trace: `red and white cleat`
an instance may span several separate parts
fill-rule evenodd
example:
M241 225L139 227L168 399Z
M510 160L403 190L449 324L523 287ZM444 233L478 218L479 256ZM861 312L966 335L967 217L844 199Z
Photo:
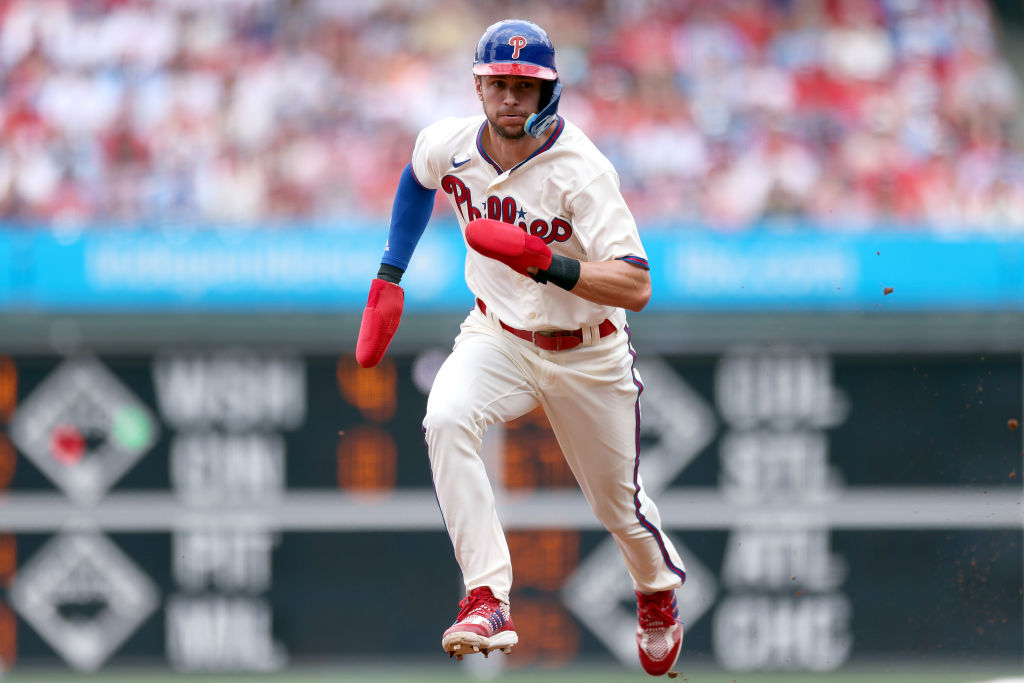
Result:
M442 647L450 656L461 660L463 656L479 652L487 656L493 650L500 650L506 654L510 653L513 646L519 642L510 614L509 604L495 599L489 587L480 587L471 591L469 595L459 603L460 611L454 624L443 633Z
M683 637L683 627L678 618L678 607L674 589L651 594L637 592L638 622L636 634L640 662L647 673L653 676L659 676L667 674L674 679L676 673L671 671L679 656Z

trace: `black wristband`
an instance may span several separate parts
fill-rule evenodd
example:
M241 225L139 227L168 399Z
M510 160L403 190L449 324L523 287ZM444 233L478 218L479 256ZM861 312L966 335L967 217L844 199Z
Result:
M377 278L383 280L396 284L399 284L404 273L404 271L398 267L382 263L378 272Z
M547 269L538 269L537 273L531 277L540 284L551 283L570 292L575 287L580 277L581 265L579 260L559 255L553 255L551 263Z

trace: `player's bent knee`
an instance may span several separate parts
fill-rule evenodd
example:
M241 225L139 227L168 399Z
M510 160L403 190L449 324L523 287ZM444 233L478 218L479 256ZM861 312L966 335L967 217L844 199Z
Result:
M423 421L423 426L429 442L432 437L461 433L471 434L478 439L482 439L484 428L473 420L466 411L461 411L450 406L444 406L434 409L429 409Z

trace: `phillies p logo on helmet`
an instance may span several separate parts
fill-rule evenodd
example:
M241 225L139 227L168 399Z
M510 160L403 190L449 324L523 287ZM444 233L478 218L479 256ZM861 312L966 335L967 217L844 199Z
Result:
M525 37L518 35L516 35L509 38L509 45L513 47L512 59L519 59L520 50L528 45Z

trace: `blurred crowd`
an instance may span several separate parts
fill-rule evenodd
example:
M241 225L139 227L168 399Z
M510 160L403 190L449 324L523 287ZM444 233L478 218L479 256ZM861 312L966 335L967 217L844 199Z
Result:
M558 67L564 86L561 113L584 129L618 168L625 196L641 224L711 225L720 230L741 230L768 223L826 230L869 230L885 224L920 230L1016 230L1024 226L1024 158L1012 135L1019 110L1017 79L1004 56L998 19L984 0L548 0L544 2L478 0L0 0L0 218L6 222L112 226L260 224L311 221L340 227L365 219L386 223L397 181L419 128L443 116L480 113L469 71L476 42L486 25L509 16L532 19L547 29L556 46Z

